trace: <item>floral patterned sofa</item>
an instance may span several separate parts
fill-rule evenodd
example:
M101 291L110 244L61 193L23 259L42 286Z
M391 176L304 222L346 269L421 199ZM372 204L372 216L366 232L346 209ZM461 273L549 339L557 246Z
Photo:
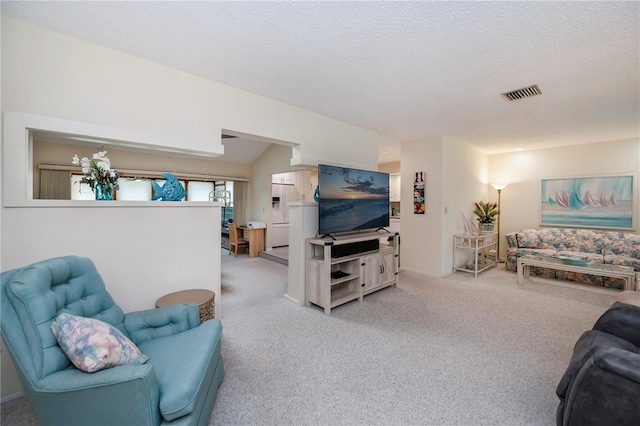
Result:
M515 272L517 268L517 258L529 254L548 256L571 256L590 262L613 264L633 267L636 272L640 272L640 235L616 231L605 232L597 230L546 228L542 229L527 229L517 232L510 233L505 236L508 244L506 270ZM623 288L623 281L618 279L571 272L559 271L551 269L531 267L531 274L549 278L561 279L614 288Z

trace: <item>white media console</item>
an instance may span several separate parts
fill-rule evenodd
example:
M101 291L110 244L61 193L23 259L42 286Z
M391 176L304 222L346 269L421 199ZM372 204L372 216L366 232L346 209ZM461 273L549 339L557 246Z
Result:
M397 283L397 278L399 267L399 233L391 233L378 231L347 236L316 238L306 239L306 306L314 304L324 308L325 315L330 315L332 308L356 299L362 301L365 295ZM381 238L389 240L388 243L377 244Z

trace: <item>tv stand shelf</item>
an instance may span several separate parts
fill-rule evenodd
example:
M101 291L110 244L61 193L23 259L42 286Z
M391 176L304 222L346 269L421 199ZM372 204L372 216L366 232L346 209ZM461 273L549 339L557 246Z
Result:
M325 315L330 315L332 308L357 299L362 302L365 295L397 283L397 278L399 262L399 234L374 232L341 237L337 238L314 238L306 240L306 306L314 304L323 308ZM366 249L372 247L370 243L385 237L391 237L390 245L380 245L375 249ZM332 272L339 271L347 275L336 278L332 278ZM347 253L352 250L359 252L334 257L333 253Z

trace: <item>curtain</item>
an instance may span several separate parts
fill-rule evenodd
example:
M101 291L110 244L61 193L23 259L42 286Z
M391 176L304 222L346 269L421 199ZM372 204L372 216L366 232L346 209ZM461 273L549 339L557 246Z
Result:
M234 181L233 202L233 220L235 224L244 224L246 221L247 197L247 182Z
M71 172L63 170L54 170L40 169L40 190L39 199L58 199L71 200Z

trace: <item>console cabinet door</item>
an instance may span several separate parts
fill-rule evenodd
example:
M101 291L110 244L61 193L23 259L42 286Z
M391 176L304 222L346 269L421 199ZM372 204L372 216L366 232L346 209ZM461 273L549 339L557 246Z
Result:
M387 251L389 252L381 253L379 256L381 260L381 270L380 283L381 285L386 284L395 280L397 269L397 264L395 255L394 251Z
M363 270L362 274L363 278L363 291L366 292L375 288L380 285L380 255L377 253L362 257L364 265L362 266Z

